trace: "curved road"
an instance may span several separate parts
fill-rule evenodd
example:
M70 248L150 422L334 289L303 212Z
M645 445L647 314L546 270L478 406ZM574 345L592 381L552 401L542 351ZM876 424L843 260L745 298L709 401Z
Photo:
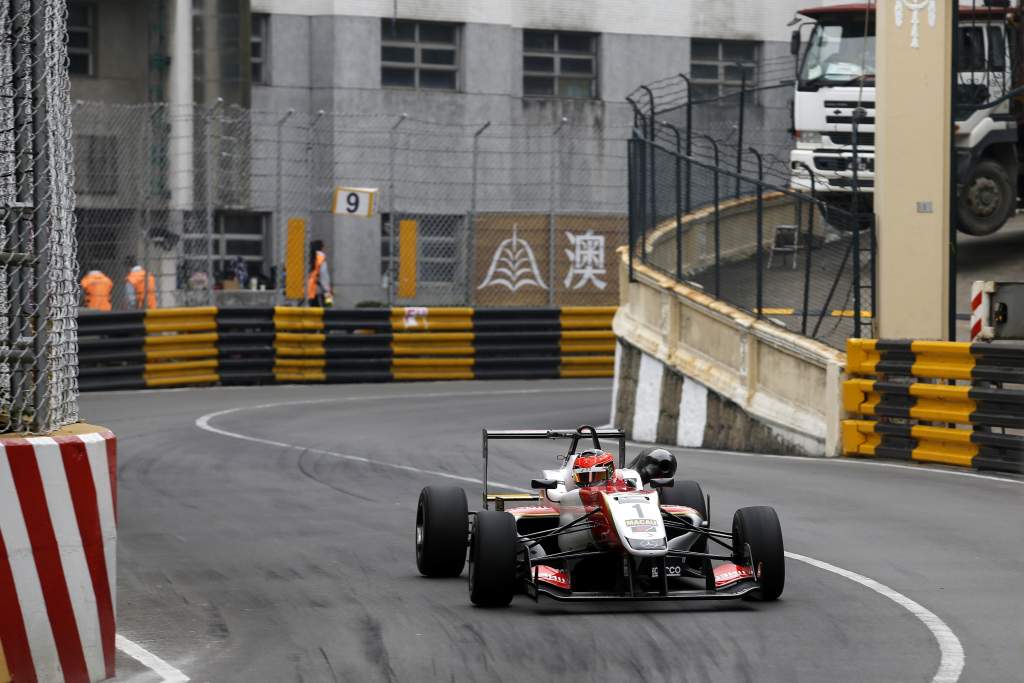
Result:
M940 670L941 648L924 621L892 599L834 572L789 559L786 593L776 604L567 605L518 597L508 610L477 610L469 604L465 580L427 580L416 573L411 537L417 496L423 485L463 483L475 508L481 486L439 475L480 477L480 428L569 427L607 422L610 382L588 380L237 388L84 395L81 414L119 435L119 632L197 681L404 681L535 680L540 676L656 681L931 681ZM928 609L957 636L966 659L960 681L1019 681L1024 670L1024 592L1021 587L1023 481L864 463L678 450L681 474L698 479L712 496L712 518L725 525L738 505L771 504L780 512L787 549L871 578ZM491 479L523 487L556 453L549 449L494 457ZM162 679L121 655L119 679L143 683ZM943 672L957 671L947 641Z

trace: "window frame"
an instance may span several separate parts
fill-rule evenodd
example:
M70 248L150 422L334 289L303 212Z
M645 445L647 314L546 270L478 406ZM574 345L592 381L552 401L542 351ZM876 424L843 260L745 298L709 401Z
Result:
M269 70L270 62L269 58L270 30L270 15L266 13L252 13L251 18L250 47L250 80L253 85L270 85ZM255 57L252 50L252 46L257 43L261 44L261 57ZM261 76L258 80L254 74L254 67L258 63ZM261 31L255 30L258 25Z
M381 51L380 56L381 88L422 92L462 92L462 25L450 22L437 22L408 19L398 19L399 22L407 22L413 24L414 35L411 41L385 37L386 23L394 20L387 18L381 18ZM447 72L454 74L454 84L452 88L423 87L421 83L421 75L423 71ZM454 40L450 43L420 40L421 28L425 25L451 27ZM384 73L386 69L412 70L413 74L413 86L389 84L384 82ZM452 65L424 62L422 58L423 51L430 49L452 51L454 55ZM413 49L413 62L388 61L384 59L383 52L387 47Z
M246 262L251 276L254 264L258 265L254 272L261 273L265 272L264 266L273 266L275 256L271 252L270 237L271 214L263 211L245 211L225 209L216 211L214 216L213 249L214 272L217 279L220 279L220 274L224 272L235 256L239 256ZM251 219L258 222L259 233L228 232L229 221L235 218ZM229 253L227 248L229 242L241 242L260 245L260 255L256 257L251 255Z
M81 164L76 170L75 191L83 196L110 197L118 194L119 178L118 136L111 134L87 133L77 133L75 144L79 153L75 155L76 165Z
M98 24L98 4L94 2L86 2L74 0L68 4L87 10L88 25L84 27L71 25L70 18L66 29L69 35L69 43L67 47L69 76L88 78L97 78L98 46L97 34ZM88 61L88 68L86 73L71 71L70 60L71 55L84 55ZM88 37L87 48L75 47L70 45L70 35L72 33L85 33Z
M580 100L593 100L600 99L600 75L599 68L600 34L582 31L565 31L542 29L531 29L523 28L522 33L523 98L550 98ZM590 95L584 96L566 95L560 94L560 82L563 78L567 80L582 80L589 77L590 85ZM563 35L587 36L590 40L590 48L589 52L567 51L561 50L560 41ZM592 63L592 70L588 77L577 72L562 72L562 58L574 59L588 58ZM528 78L552 78L552 94L531 93L527 92L526 82ZM552 49L527 48L527 33L552 35ZM552 71L527 70L526 65L527 58L551 58L553 62Z
M727 69L739 65L741 69L749 69L750 78L746 79L748 84L756 81L763 44L759 41L714 38L692 37L690 45L690 80L695 89L699 86L716 86L716 94L710 98L698 97L693 100L697 101L721 98L739 91L742 85L742 79L731 79L726 76ZM739 45L747 45L753 47L753 56L749 59L732 59L725 56L725 49L728 44ZM695 46L699 41L716 43L717 58L713 60L706 58L699 58L694 56ZM717 77L713 79L706 77L699 77L695 75L695 66L714 66L717 71Z

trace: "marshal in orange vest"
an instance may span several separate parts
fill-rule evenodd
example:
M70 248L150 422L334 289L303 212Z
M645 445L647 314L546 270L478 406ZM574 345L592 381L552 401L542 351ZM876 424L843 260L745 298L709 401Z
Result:
M111 296L113 288L113 281L100 270L91 270L81 279L80 283L84 293L84 304L87 308L102 311L112 311Z
M148 273L140 266L134 266L124 280L130 286L134 293L134 307L139 309L146 308L153 309L157 308L156 289L156 284L154 276Z

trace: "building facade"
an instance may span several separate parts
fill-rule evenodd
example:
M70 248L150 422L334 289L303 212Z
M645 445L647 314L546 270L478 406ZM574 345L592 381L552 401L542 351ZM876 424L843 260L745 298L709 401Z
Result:
M142 221L141 237L113 250L158 259L164 305L182 303L191 278L201 269L220 281L230 261L242 258L252 273L267 275L281 262L287 219L302 217L312 238L324 241L341 304L389 299L401 303L482 303L491 257L509 239L529 244L544 291L495 299L495 303L556 303L570 301L575 262L567 256L580 236L605 235L604 270L611 270L611 247L622 242L626 209L625 143L634 115L627 98L640 84L688 73L694 93L708 98L740 83L785 78L791 17L807 0L757 0L752 2L548 0L173 0L69 0L73 98L83 101L76 113L80 241L119 241L118 234ZM401 220L417 222L420 286L413 296L399 297L395 278ZM376 188L378 205L371 219L335 215L330 205L335 186ZM786 90L759 95L753 116L784 129ZM133 138L146 141L144 156L125 142ZM595 303L612 290L594 290Z

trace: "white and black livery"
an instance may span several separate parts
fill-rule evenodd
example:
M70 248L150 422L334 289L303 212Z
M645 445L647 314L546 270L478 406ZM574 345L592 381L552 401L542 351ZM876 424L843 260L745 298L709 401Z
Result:
M470 600L478 606L507 606L518 592L537 600L541 594L559 600L662 600L754 598L771 602L783 592L785 577L784 551L780 522L772 507L743 507L734 513L731 531L715 529L710 521L710 502L696 481L675 480L676 458L665 449L647 449L625 466L625 433L583 425L575 430L483 430L484 477L483 510L470 513L462 488L430 486L421 491L416 516L416 556L419 572L430 577L453 577L463 573L468 549ZM542 479L531 480L536 493L491 493L487 483L488 444L491 440L569 440L569 446L557 469L544 471ZM617 441L619 466L601 446L600 439Z

